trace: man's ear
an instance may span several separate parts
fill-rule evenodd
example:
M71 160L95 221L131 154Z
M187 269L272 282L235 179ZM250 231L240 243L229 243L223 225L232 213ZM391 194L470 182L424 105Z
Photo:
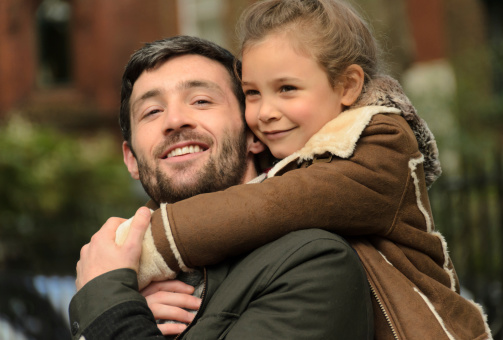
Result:
M264 151L266 148L264 144L247 128L246 130L247 148L248 153L254 154L258 154Z
M123 155L124 162L127 167L130 174L133 179L139 180L139 176L138 165L135 157L129 145L125 140L122 145Z
M351 106L358 98L361 93L363 87L364 81L364 72L360 65L355 64L351 64L345 71L343 78L343 91L341 101L342 104L347 107Z

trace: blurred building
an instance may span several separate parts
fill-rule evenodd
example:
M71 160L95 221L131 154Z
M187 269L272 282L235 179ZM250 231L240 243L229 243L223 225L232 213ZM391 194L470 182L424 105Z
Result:
M208 38L232 49L235 22L239 12L249 1L223 0L151 0L147 1L125 0L119 2L96 0L1 0L0 6L0 118L15 113L24 115L35 121L48 122L68 128L76 127L83 129L101 124L115 124L119 102L120 82L123 69L131 53L146 42L179 34L190 34Z
M124 0L119 3L100 0L1 0L0 8L0 117L7 115L12 109L19 109L33 120L48 121L66 126L93 126L99 121L115 120L118 104L120 81L123 68L131 53L145 42L178 34L197 35L214 41L232 50L236 51L235 23L241 11L254 0L152 0L141 2L133 0ZM481 22L487 19L486 13L491 13L496 21L495 11L486 11L492 6L502 8L496 0L457 0L380 0L374 1L360 0L356 2L364 8L377 31L381 31L385 47L389 49L390 73L397 75L410 67L413 63L444 59L470 44L486 43L488 37ZM461 22L454 21L461 18ZM459 26L465 24L470 27Z

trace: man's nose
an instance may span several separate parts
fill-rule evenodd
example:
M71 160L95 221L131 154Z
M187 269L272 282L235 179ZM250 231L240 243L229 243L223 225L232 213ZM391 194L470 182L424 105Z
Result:
M185 128L194 129L197 125L197 121L191 112L182 105L171 105L165 112L163 119L163 130L167 133L177 130Z

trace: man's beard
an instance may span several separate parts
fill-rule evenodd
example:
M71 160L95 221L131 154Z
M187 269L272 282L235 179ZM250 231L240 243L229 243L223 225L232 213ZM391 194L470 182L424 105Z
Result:
M241 131L235 131L233 136L230 132L227 132L222 142L222 147L221 152L217 155L213 155L202 168L198 169L193 175L189 184L182 184L178 183L177 176L168 177L159 166L152 167L143 159L137 157L140 180L145 191L152 199L158 203L173 203L199 194L213 192L223 190L234 185L241 184L246 171L247 143L244 129ZM183 132L170 138L173 140L192 140Z

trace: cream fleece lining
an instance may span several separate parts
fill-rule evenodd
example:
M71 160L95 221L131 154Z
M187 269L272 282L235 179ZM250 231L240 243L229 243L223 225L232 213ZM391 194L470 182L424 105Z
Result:
M148 285L150 282L159 280L172 279L175 277L176 273L169 268L155 246L153 238L150 224L146 232L142 246L142 250L140 258L140 266L138 274L137 273L139 288L140 290ZM130 229L132 220L134 218L130 218L119 226L116 232L116 238L115 240L116 244L120 245L124 244ZM150 210L152 214L154 210Z
M272 177L279 171L295 160L299 163L309 160L313 160L314 156L328 152L336 156L343 158L347 158L351 157L362 132L368 125L374 115L382 113L401 114L400 109L378 106L367 106L359 108L345 111L322 127L317 133L310 138L303 148L287 157L274 166L268 173L268 177Z
M163 202L160 206L161 212L164 228L166 235L168 241L171 249L176 259L181 270L185 272L189 270L183 261L180 254L175 242L174 239L171 229L168 217L166 208L167 204Z

